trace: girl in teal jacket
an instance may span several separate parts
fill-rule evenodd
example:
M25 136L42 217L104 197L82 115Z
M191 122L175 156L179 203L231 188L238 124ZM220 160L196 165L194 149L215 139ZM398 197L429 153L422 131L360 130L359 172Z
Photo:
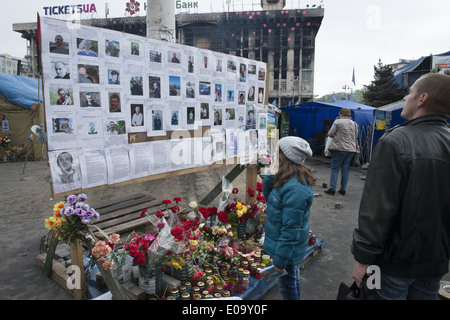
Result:
M269 174L263 179L263 192L267 205L267 211L265 223L265 232L264 249L273 259L275 270L281 273L285 271L288 273L279 279L278 286L284 300L300 300L300 286L299 263L303 260L308 242L310 210L313 202L313 186L315 182L311 169L304 165L305 160L311 156L312 152L308 143L299 137L284 137L279 142L279 161L272 164Z

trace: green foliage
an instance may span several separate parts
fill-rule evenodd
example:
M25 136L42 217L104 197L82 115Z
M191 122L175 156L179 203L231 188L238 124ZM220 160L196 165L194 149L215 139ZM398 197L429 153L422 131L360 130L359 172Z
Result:
M399 87L399 85L395 82L394 77L393 69L387 65L383 65L380 59L377 65L378 66L374 66L374 81L372 81L370 85L364 85L365 90L363 93L364 104L377 108L400 100L405 96L405 90Z
M356 91L349 93L341 92L337 92L330 94L328 94L314 100L314 101L327 103L342 100L350 100L354 102L364 104L363 95L364 91L360 90L356 90Z

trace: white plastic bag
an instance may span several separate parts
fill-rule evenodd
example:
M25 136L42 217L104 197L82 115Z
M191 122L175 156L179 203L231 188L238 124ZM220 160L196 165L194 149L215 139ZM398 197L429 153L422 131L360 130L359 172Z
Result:
M330 152L329 147L333 139L332 137L327 137L325 142L325 146L324 155L327 157L331 157L331 150Z

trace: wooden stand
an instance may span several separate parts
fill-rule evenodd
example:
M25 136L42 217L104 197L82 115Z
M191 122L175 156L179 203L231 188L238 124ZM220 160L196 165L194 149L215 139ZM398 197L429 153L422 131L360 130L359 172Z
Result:
M75 300L82 300L86 299L85 281L84 270L83 256L82 247L82 242L79 240L74 241L76 242L70 244L71 257L72 265L79 267L79 273L80 279L75 279L75 283L80 285L77 289L77 285L73 290Z
M258 165L252 165L248 164L247 166L246 179L246 189L245 191L247 191L249 187L253 188L254 190L256 187L257 177ZM245 201L248 202L249 202L250 198L247 192L246 192L246 196Z
M49 247L46 258L45 263L43 267L43 274L48 277L50 278L53 265L53 260L55 253L59 240L55 236L51 235Z

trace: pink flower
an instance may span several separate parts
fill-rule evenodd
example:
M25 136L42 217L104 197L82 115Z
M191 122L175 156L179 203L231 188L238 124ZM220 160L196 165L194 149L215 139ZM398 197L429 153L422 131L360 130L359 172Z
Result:
M117 244L120 240L120 235L116 233L114 233L109 236L109 241L113 244Z
M156 239L156 236L152 234L148 233L150 234L146 234L144 237L145 240L152 242Z
M109 247L105 241L98 241L92 249L91 252L92 253L94 257L99 258L103 256L108 256L111 252L112 250L110 246Z

